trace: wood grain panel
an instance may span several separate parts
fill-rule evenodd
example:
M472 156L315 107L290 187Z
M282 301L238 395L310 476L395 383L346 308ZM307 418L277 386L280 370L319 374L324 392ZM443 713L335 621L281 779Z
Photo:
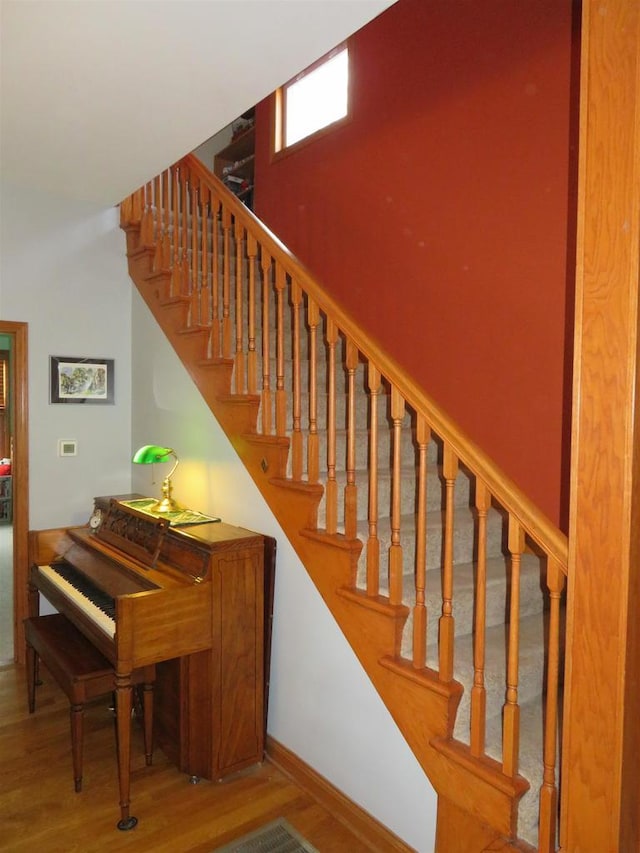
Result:
M637 808L623 808L623 802L638 796L637 734L625 740L624 731L637 691L629 688L638 674L637 604L629 595L638 588L639 539L637 486L638 420L638 244L640 197L639 175L640 151L639 113L640 9L636 0L588 1L583 6L579 204L578 219L573 448L570 525L568 636L561 833L563 851L629 851L639 849ZM635 793L622 795L631 783Z

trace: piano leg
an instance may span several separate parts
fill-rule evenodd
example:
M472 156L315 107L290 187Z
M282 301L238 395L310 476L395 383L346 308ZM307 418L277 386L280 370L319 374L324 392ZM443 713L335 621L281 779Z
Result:
M143 714L144 736L145 760L147 766L152 765L153 745L153 682L145 682L143 688Z
M118 829L124 831L134 828L137 824L137 818L129 815L130 797L130 769L132 696L131 673L122 674L117 671L115 680L116 686L116 714L117 748L120 799L120 819L117 824Z

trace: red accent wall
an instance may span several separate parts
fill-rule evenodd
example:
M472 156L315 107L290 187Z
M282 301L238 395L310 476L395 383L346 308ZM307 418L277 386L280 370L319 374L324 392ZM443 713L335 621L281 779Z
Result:
M259 104L257 109L256 212L335 296L555 522L565 518L563 443L568 435L566 358L569 345L567 309L572 278L571 126L572 12L570 0L401 0L352 37L352 120L285 157L271 162L269 132L272 97Z

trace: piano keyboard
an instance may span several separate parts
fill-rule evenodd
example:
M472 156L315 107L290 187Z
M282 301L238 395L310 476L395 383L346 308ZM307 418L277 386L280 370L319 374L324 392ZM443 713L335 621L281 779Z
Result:
M65 563L59 563L54 566L48 565L38 565L38 570L55 586L96 624L104 633L113 638L115 634L115 601L92 582L70 565Z

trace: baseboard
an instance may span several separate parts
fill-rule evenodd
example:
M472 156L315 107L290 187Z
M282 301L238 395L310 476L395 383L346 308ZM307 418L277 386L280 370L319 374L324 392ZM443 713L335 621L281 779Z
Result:
M293 780L297 785L308 793L319 803L331 811L334 816L344 824L365 843L370 844L373 849L382 853L397 851L401 853L415 853L414 849L405 843L367 812L351 800L292 752L270 736L266 738L266 753L267 759Z

